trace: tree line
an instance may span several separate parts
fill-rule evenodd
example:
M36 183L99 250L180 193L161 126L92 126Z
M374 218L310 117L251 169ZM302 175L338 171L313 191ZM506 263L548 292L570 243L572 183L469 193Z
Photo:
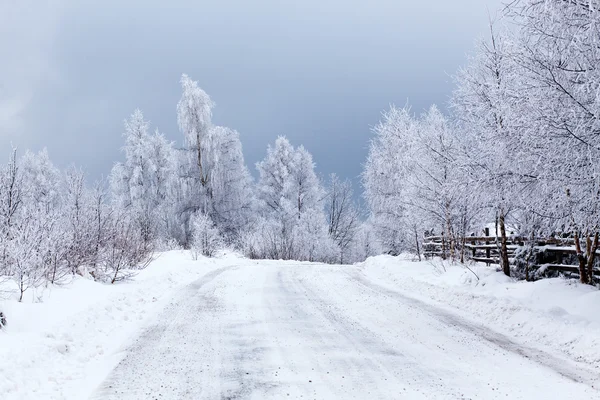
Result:
M413 251L420 255L424 232L444 236L444 255L460 260L465 238L484 224L496 221L502 268L507 275L529 277L529 272L510 266L507 249L507 230L516 228L527 240L529 256L534 252L535 238L553 236L574 239L582 282L593 283L592 270L599 239L600 136L600 2L596 0L516 0L503 8L501 24L491 24L489 39L480 41L467 66L457 72L448 116L435 106L418 116L407 107L390 107L376 126L362 176L366 209L364 213L355 201L351 183L332 175L326 183L317 175L311 154L302 146L294 146L283 136L268 147L266 157L256 165L259 179L254 179L245 163L238 131L212 123L213 100L186 74L180 79L182 94L177 106L177 121L183 139L181 145L169 141L157 130L152 131L141 110L135 110L124 126L124 161L115 164L108 179L89 186L81 169L57 170L45 151L20 155L13 151L8 162L0 170L0 275L16 282L22 297L27 289L61 281L66 276L78 273L113 283L127 277L132 269L145 267L153 252L177 248L193 249L193 253L211 256L221 247L234 248L253 258L289 259L349 264L375 254Z
M73 274L91 275L95 279L113 283L126 278L136 269L146 267L153 252L179 248L192 249L194 255L213 256L218 249L225 247L234 248L253 258L289 259L338 263L358 261L375 254L367 225L362 223L350 181L342 181L335 174L330 176L327 187L317 175L311 154L303 146L295 147L284 137L280 137L268 148L266 158L256 165L260 177L255 182L245 163L238 131L212 123L213 100L190 77L183 75L181 79L182 95L177 107L177 121L183 137L183 146L170 142L158 130L152 131L142 112L136 109L124 125L124 160L114 165L108 179L86 186L84 173L75 167L62 172L54 166L45 150L37 153L27 151L20 157L14 149L9 161L0 171L0 277L11 279L18 285L21 300L28 289L59 282Z
M600 184L600 69L600 3L596 0L516 0L504 6L499 22L491 24L489 39L480 41L468 64L455 75L456 87L450 102L450 115L444 117L435 106L421 116L412 115L409 108L391 108L376 127L363 177L371 219L385 251L394 252L418 247L423 230L444 236L446 255L451 257L461 244L461 238L474 232L485 223L496 222L502 270L508 275L529 278L534 271L511 268L507 250L507 229L514 226L527 244L525 257L532 256L537 238L546 237L569 238L574 240L582 283L593 283L593 268L598 247Z

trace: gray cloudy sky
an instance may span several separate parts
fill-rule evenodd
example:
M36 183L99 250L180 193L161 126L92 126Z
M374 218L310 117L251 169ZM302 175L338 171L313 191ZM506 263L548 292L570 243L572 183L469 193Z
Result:
M181 142L175 111L180 92L178 80L183 71L199 82L217 104L213 122L239 130L247 162L254 173L254 163L264 156L267 144L284 134L295 144L304 144L314 157L321 174L335 172L354 179L361 171L371 134L370 128L378 122L382 110L392 103L402 105L409 101L417 113L432 103L445 105L453 87L449 75L466 62L466 54L472 50L475 39L486 34L488 13L494 14L502 0L361 0L246 1L242 0L165 1L151 0L0 0L0 145L7 158L11 142L22 150L48 148L51 158L61 167L71 164L83 166L93 179L108 174L114 162L121 158L123 121L138 106L153 124L174 141Z

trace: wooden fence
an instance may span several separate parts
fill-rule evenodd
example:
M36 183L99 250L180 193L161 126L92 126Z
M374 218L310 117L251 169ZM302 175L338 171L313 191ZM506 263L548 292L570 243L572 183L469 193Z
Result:
M568 258L576 254L575 244L573 238L546 238L536 240L535 246L538 250L542 250L550 255L551 262L531 266L541 272L548 271L554 271L562 273L568 276L579 276L579 266L566 263ZM485 236L469 236L461 239L455 245L455 257L459 260L463 256L465 260L484 263L488 265L500 265L500 239L490 235L487 229ZM449 244L444 236L427 236L423 244L423 253L426 258L445 255L450 256ZM507 241L507 247L510 264L515 265L515 253L527 243L526 239L518 236L508 236ZM594 272L595 277L600 278L600 268L595 267ZM600 249L595 254L600 261Z

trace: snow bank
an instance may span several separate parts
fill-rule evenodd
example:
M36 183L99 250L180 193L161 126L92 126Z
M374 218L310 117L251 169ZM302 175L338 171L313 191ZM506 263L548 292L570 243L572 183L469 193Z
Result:
M220 260L201 259L194 262L188 252L173 251L159 254L147 269L139 272L132 280L114 285L106 285L78 277L65 287L52 287L34 295L26 294L24 303L8 300L0 301L0 308L7 316L8 326L0 331L0 399L86 399L96 387L120 360L120 352L129 339L152 319L178 289L227 262L227 258Z
M600 314L596 311L600 302L600 291L588 285L581 285L576 281L559 278L539 280L535 282L515 281L494 268L480 265L469 266L472 271L461 265L454 265L440 260L415 262L403 257L380 256L369 259L361 265L362 271L371 279L389 288L430 303L457 310L467 318L474 316L501 332L516 338L525 344L541 349L560 352L575 360L585 362L600 370Z

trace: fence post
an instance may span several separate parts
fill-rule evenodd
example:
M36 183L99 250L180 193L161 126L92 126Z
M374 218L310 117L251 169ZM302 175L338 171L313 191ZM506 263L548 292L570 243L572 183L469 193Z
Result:
M491 257L491 249L488 247L486 247L486 258L489 260ZM488 237L489 237L489 227L486 227L485 230L485 236ZM491 262L487 261L485 266L489 266ZM489 245L489 241L486 240L485 244L488 245Z

